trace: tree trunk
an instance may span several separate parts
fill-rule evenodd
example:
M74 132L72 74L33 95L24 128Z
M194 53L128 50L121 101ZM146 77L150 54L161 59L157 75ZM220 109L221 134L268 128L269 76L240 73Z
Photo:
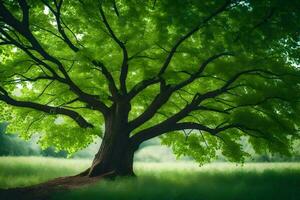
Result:
M133 161L134 153L136 149L130 144L128 124L128 114L130 107L126 105L122 104L118 104L113 106L112 112L106 117L105 122L105 133L99 150L95 157L91 167L88 171L88 176L92 177L97 176L105 175L122 176L134 176L133 167Z
M119 139L110 141L109 139L104 139L98 152L95 156L93 163L90 169L88 174L90 177L99 176L107 174L119 176L130 176L134 175L133 168L133 164L134 150L129 146L127 141L120 141Z

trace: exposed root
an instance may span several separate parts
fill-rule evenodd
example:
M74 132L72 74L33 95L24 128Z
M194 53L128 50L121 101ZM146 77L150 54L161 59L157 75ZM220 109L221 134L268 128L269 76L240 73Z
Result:
M31 186L27 187L18 188L4 189L0 189L0 199L7 199L12 200L10 199L25 200L45 200L50 198L50 194L54 194L52 193L55 192L63 191L84 186L94 184L100 180L100 179L104 179L108 178L110 179L116 176L114 171L100 175L101 176L90 177L85 174L89 171L89 169L79 174L74 176L62 177L51 180L46 182Z
M76 175L77 176L87 176L89 174L90 168L89 168L84 171Z

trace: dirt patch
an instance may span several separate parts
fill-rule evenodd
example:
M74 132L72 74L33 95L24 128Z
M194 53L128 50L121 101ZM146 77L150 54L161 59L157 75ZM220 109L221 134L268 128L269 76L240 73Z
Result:
M56 192L64 191L85 186L94 184L100 180L101 179L107 178L111 177L112 173L108 173L103 175L95 177L81 176L76 176L62 177L58 178L39 184L33 186L18 188L4 189L0 189L0 199L3 200L46 200L50 199L51 195Z

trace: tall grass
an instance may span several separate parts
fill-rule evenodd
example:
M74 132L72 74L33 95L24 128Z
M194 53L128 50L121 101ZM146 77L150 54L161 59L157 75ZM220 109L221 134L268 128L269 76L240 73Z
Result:
M136 200L148 200L152 199L165 200L212 200L216 199L225 200L254 200L258 199L287 200L296 200L300 199L300 163L267 163L245 164L244 166L226 163L220 163L210 164L199 167L195 164L191 163L135 163L137 178L120 178L114 181L103 180L95 185L85 187L66 192L53 194L53 200L64 200L68 199L77 200L82 199L86 200L99 199L108 200L112 199L121 200L125 199ZM75 174L88 167L91 161L83 160L74 160L26 157L18 158L5 157L0 159L0 187L14 187L35 184L55 177Z
M22 187L36 184L58 177L64 176L73 175L85 169L90 165L90 161L86 160L71 160L56 158L32 157L0 157L0 188Z

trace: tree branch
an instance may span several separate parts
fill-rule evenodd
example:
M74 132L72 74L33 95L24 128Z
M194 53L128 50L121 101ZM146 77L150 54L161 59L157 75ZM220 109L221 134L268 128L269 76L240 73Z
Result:
M137 133L133 136L131 138L131 142L135 145L139 145L143 142L154 137L156 137L165 133L182 130L191 129L208 132L212 135L216 135L220 132L224 131L228 129L235 128L238 126L236 125L227 125L220 128L210 128L201 124L192 122L183 122L181 123L176 123L171 126L162 125L158 126L151 127L143 130Z
M53 9L47 1L43 0L42 1L49 9L53 14L55 17L55 18L57 25L58 32L60 33L62 37L64 42L75 52L78 52L79 50L79 48L74 45L68 37L65 32L63 27L62 26L61 13L61 9L63 2L63 0L61 0L57 3L55 0L54 2L56 9L56 10Z
M161 76L166 70L173 57L176 52L177 48L187 39L191 36L201 28L213 18L224 11L231 2L231 0L226 0L224 4L211 14L205 18L195 27L183 36L178 39L175 43L168 55L160 70L158 74L158 76Z
M27 0L18 0L18 2L22 10L23 15L22 18L22 23L27 27L29 27L29 7L26 1Z
M165 82L160 76L164 73L172 59L177 49L182 43L196 32L213 18L219 14L226 10L227 6L231 3L231 0L226 0L224 4L214 12L202 20L198 25L183 36L178 39L175 43L171 50L172 51L168 51L163 48L164 50L168 52L168 55L160 69L160 70L157 76L148 80L144 80L136 85L134 88L135 91L131 91L130 93L130 97L133 98L139 92L151 85L160 82L161 84L161 88L164 88ZM207 64L203 63L203 70L208 63L219 57L226 55L232 55L229 53L223 53L220 55L216 55L215 54L216 58L212 57L211 60L207 60ZM187 80L186 83L182 83L182 85L186 84L186 85L190 83L188 82L193 82L192 77L191 80ZM138 86L139 90L135 90ZM156 45L160 46L159 44ZM180 86L177 87L180 88ZM202 68L201 66L200 69ZM151 81L154 80L156 81Z
M180 89L185 86L191 83L197 79L210 63L219 58L225 56L233 56L233 54L229 52L225 52L223 53L217 54L210 57L201 64L199 68L195 73L191 74L190 78L187 79L176 85L175 84L174 90L176 90Z
M160 108L167 102L173 93L180 89L196 80L203 71L204 71L208 64L219 58L223 56L232 56L232 53L226 52L224 52L210 57L201 64L198 71L193 74L189 78L184 81L183 81L176 85L168 87L161 91L155 98L150 105L144 112L144 113L129 123L132 130L133 129L134 129L153 117L159 109ZM159 79L150 79L140 83L140 85L136 85L129 93L131 99L133 97L137 94L148 86L148 85L159 82Z
M0 94L0 100L5 102L10 105L19 107L30 108L47 113L53 115L60 114L65 115L73 119L80 127L85 128L90 128L94 126L88 122L78 113L74 111L59 107L56 107L44 105L37 103L25 101L19 101L14 99L9 96L7 92L4 88L0 87L0 92L3 94Z
M99 61L95 61L95 60L91 62L97 67L96 69L100 71L104 76L108 82L109 88L110 91L113 97L116 98L119 96L117 87L116 86L115 82L111 74L107 69L103 63Z
M73 92L78 95L81 100L89 104L104 114L106 114L109 108L101 101L94 96L86 93L79 88L71 79L68 73L65 69L60 61L46 52L38 41L31 32L28 27L27 27L21 22L16 19L5 7L1 1L0 4L0 13L1 19L7 24L12 27L28 40L27 41L31 44L33 49L38 53L46 60L51 62L56 65L61 72L63 74L64 78L59 77L55 71L48 65L40 59L35 56L25 47L21 44L15 41L13 41L16 46L20 48L26 53L33 59L37 62L43 65L54 74L56 79L61 82L68 85ZM2 29L0 29L1 33L8 37L10 36L4 32ZM57 4L57 8L60 8L62 2Z
M116 4L116 0L111 1L113 2L113 7L115 12L118 18L120 15Z
M128 53L124 42L121 41L115 34L107 20L104 12L102 7L102 3L100 1L100 5L99 8L102 20L105 26L113 40L115 41L122 50L123 54L123 59L121 67L121 71L119 79L120 81L120 88L123 94L126 94L127 92L126 84L126 80L128 72Z
M220 95L231 89L230 86L241 76L245 74L249 74L253 73L258 72L274 75L278 76L282 76L283 75L276 74L266 70L260 69L253 69L249 70L245 70L238 73L234 75L220 88L206 93L201 95L200 94L196 94L191 102L192 103L187 104L184 108L172 116L162 122L151 127L143 130L138 133L132 137L142 138L146 138L149 139L158 136L154 133L157 132L161 133L162 130L169 129L169 127L173 127L176 124L181 120L187 116L193 111L199 109L199 104L203 101L210 98L215 98L215 97ZM133 125L138 125L140 124L135 121L142 120L146 121L151 118L153 118L148 116L143 116L143 113L141 116L132 121L132 122L137 123ZM156 112L152 110L146 111L148 110L145 111L150 112L154 115ZM228 110L223 111L227 114ZM218 110L214 110L215 112L219 112ZM137 136L137 135L141 134L141 136ZM203 106L202 109L204 108Z

